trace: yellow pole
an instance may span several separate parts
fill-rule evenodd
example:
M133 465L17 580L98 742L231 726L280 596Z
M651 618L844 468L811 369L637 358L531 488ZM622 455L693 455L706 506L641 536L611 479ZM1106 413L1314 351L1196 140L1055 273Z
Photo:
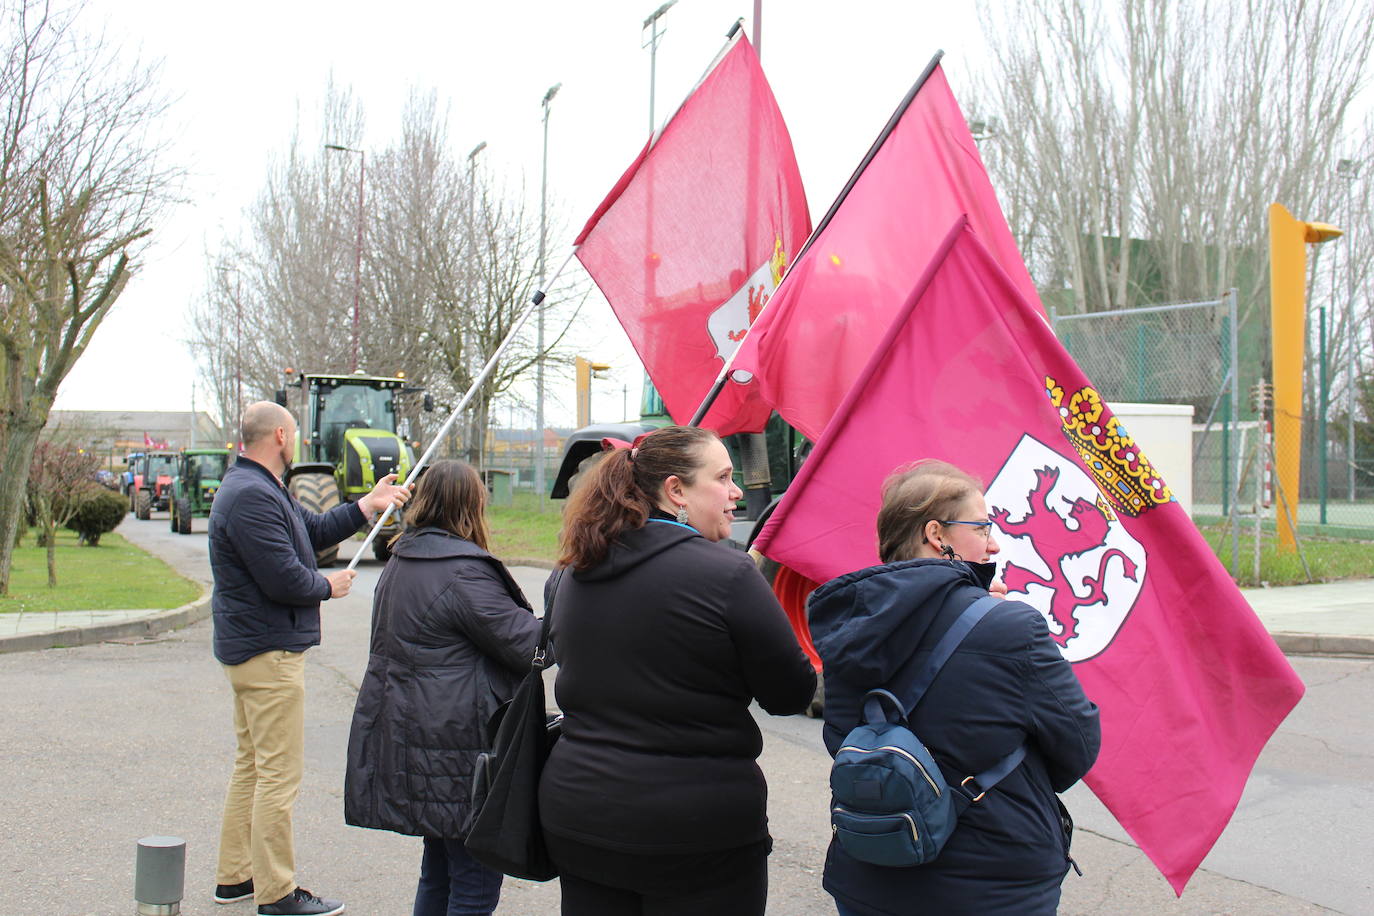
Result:
M1297 221L1282 204L1274 203L1269 209L1271 296L1271 328L1275 477L1278 493L1286 503L1276 514L1280 552L1295 552L1296 536L1293 526L1298 517L1302 430L1303 390L1303 368L1305 339L1306 244L1323 242L1340 235L1341 231L1330 225Z

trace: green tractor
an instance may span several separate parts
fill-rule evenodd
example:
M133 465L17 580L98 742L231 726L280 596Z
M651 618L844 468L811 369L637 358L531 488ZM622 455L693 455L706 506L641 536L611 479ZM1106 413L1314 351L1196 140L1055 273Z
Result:
M285 477L288 490L305 508L320 514L344 502L354 502L367 494L382 477L394 472L404 481L416 461L405 420L397 420L398 399L424 390L409 386L403 377L374 377L356 373L351 375L297 374L287 369L286 388L278 391L276 402L291 409L287 389L296 388L303 394L297 415L298 429L294 460ZM374 556L382 562L389 558L388 540L400 529L400 513L394 513L372 544ZM337 559L337 545L316 553L320 567L333 565ZM423 409L433 411L433 400L425 393Z
M139 520L148 520L154 510L162 511L168 508L171 490L171 484L177 461L177 453L172 451L149 451L137 457L133 466L134 482L131 492L131 510Z
M230 449L220 448L185 449L179 454L176 472L171 484L170 511L170 527L175 534L191 534L193 518L209 518L213 498L233 457Z

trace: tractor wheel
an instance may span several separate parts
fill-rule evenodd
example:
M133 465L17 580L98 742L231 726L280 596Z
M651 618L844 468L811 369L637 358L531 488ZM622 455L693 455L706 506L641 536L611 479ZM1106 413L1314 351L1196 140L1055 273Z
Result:
M147 491L141 490L136 494L135 501L135 516L140 520L146 520L150 519L151 513L151 494Z
M567 487L570 495L574 492L586 475L602 461L606 453L602 451L598 451L581 460L578 465L576 470L568 479Z
M391 552L389 548L389 541L391 536L383 532L379 532L378 536L373 540L372 547L372 551L375 559L385 564L391 556Z
M177 506L174 500L169 508L169 526L172 533L178 533Z
M176 533L187 535L192 534L192 511L189 498L181 498L174 501L172 513L175 524Z
M317 514L322 514L339 505L340 499L337 485L332 475L321 473L303 473L290 478L289 491L305 509ZM322 568L333 566L337 560L338 546L332 545L316 552L317 565Z

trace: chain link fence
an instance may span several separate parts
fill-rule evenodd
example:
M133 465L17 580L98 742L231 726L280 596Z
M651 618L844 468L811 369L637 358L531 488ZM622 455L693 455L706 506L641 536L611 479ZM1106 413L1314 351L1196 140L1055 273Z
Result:
M1239 348L1236 320L1236 296L1230 293L1222 299L1162 305L1115 311L1065 315L1051 311L1052 326L1063 344L1108 402L1186 405L1193 409L1191 509L1195 518L1219 519L1230 515L1236 485L1236 420L1243 414L1234 354Z
M1318 345L1307 348L1305 405L1301 417L1300 474L1295 487L1275 474L1285 449L1298 447L1294 435L1274 437L1272 393L1261 375L1267 365L1268 344L1260 322L1249 328L1237 327L1237 294L1233 291L1219 299L1096 313L1061 315L1052 310L1051 322L1059 339L1108 401L1192 406L1192 515L1201 524L1213 524L1237 517L1253 519L1258 513L1271 531L1276 521L1291 513L1298 534L1374 539L1374 429L1363 419L1374 400L1374 384L1351 390L1345 381L1352 376L1331 365L1322 341L1325 329L1314 309ZM1341 389L1332 397L1332 376L1340 378Z

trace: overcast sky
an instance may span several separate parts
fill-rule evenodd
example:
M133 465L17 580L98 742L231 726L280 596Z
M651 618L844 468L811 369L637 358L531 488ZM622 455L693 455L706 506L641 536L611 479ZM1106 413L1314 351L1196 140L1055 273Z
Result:
M134 54L159 61L176 103L165 127L175 156L189 171L182 204L160 228L140 270L60 391L57 406L64 409L190 409L194 366L183 342L185 313L205 284L206 252L242 230L242 214L262 186L268 161L284 152L299 121L305 146L318 131L318 106L328 80L352 89L367 115L366 148L382 148L397 135L401 108L411 88L435 89L449 110L454 156L461 159L479 142L488 142L478 162L492 176L538 201L541 146L541 99L551 84L562 83L550 120L549 184L551 205L567 230L549 238L550 266L561 262L574 235L641 147L648 133L649 58L641 23L659 4L653 0L526 0L522 2L317 2L245 0L229 5L170 0L91 0L88 22ZM945 67L957 94L984 47L972 2L913 0L764 0L761 59L792 135L814 220L820 218L908 88L937 49L946 50ZM657 120L669 116L719 50L729 25L742 15L752 33L752 0L680 0L663 18L657 70ZM598 296L586 313L585 355L618 366L610 381L595 383L594 420L620 419L622 385L628 385L632 416L638 400L639 369L611 311ZM550 423L572 425L571 390L551 392ZM379 374L403 367L366 367Z

